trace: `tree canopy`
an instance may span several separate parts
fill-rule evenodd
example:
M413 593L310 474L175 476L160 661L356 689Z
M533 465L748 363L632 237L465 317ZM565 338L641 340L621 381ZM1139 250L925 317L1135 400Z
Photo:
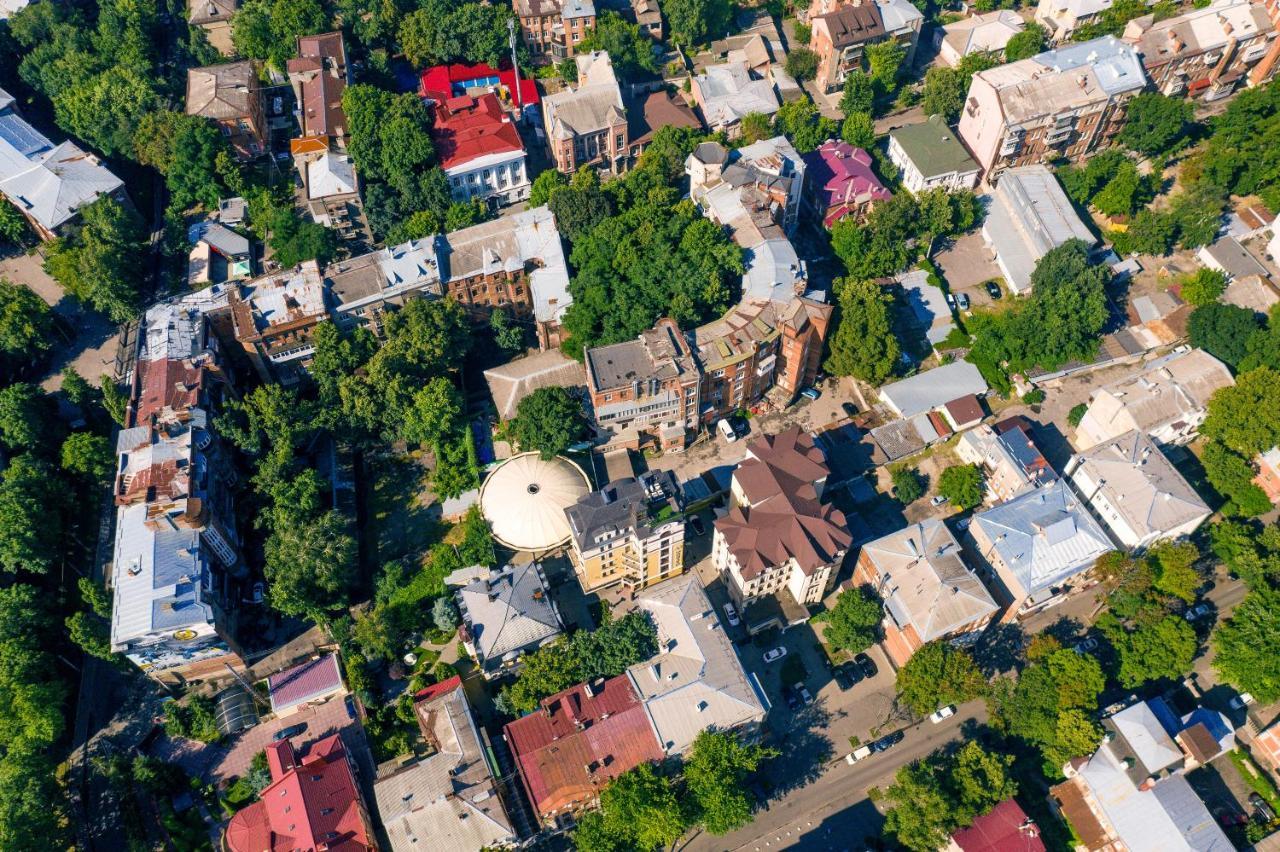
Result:
M1238 375L1234 385L1221 388L1210 398L1206 418L1201 430L1203 434L1220 441L1232 450L1248 459L1280 443L1280 373L1266 366Z
M278 72L284 72L288 59L297 53L297 37L321 33L330 28L330 20L320 0L247 0L232 19L232 40L236 50L241 56L265 62Z
M1193 115L1193 106L1186 98L1168 96L1153 92L1143 92L1126 104L1126 122L1117 139L1123 146L1146 156L1155 156L1168 153L1187 143Z
M1008 734L1037 749L1043 757L1045 773L1052 778L1060 777L1062 767L1070 758L1091 753L1101 738L1102 730L1091 718L1097 707L1097 700L1105 685L1105 678L1098 660L1092 656L1061 648L1054 641L1043 655L1026 666L1015 680L998 680L990 701L993 722Z
M145 254L143 228L137 216L111 197L104 196L79 210L79 222L69 230L68 235L49 244L44 268L76 298L118 322L131 318L135 312L138 300L138 259Z
M1188 334L1191 344L1206 351L1234 369L1247 357L1249 340L1261 327L1258 317L1252 310L1231 304L1215 302L1195 308L1188 320Z
M1005 45L1005 62L1010 63L1033 56L1045 50L1048 44L1048 35L1046 30L1038 24L1030 24L1023 30L1013 35Z
M841 593L833 607L820 616L825 623L824 642L836 651L847 651L854 654L864 651L876 641L878 628L884 616L881 602L868 587L849 588Z
M969 651L940 640L928 643L916 651L904 666L898 670L896 683L900 702L919 715L925 715L944 705L963 703L984 694L986 682Z
M668 0L662 9L670 28L670 37L672 41L686 48L703 44L727 34L733 15L733 5L726 0Z
M982 502L984 481L982 470L978 465L957 465L946 468L939 477L938 488L939 494L947 498L953 505L962 510L973 508Z
M604 10L597 17L594 28L576 49L583 51L603 50L607 52L614 67L621 76L630 77L641 71L652 73L658 70L654 55L654 41L635 24L631 23L614 11Z
M872 281L847 279L835 284L838 307L835 329L830 338L826 369L836 375L850 375L873 384L880 384L890 376L897 365L901 350L892 328L890 310L893 300L892 294Z
M586 427L582 412L582 405L563 387L538 388L519 402L514 423L514 430L517 441L523 451L538 451L545 460L561 454L585 435Z
M744 744L735 733L708 729L699 732L684 758L683 778L698 820L711 835L724 835L750 822L753 804L746 782L765 759L777 756L776 750L756 744Z
M1013 757L988 750L976 741L970 740L953 752L937 751L923 760L910 763L900 768L885 795L889 808L885 816L885 832L904 847L915 852L930 852L946 846L948 836L1017 793L1017 785L1012 776Z
M1248 692L1264 705L1280 698L1280 657L1273 652L1280 640L1280 594L1267 585L1259 584L1253 587L1228 619L1218 625L1213 634L1212 642L1216 651L1213 664L1220 677L1242 692Z

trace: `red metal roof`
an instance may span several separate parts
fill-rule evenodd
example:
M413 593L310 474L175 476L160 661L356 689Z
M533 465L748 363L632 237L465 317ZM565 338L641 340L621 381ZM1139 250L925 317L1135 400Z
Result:
M990 812L976 818L968 828L955 832L951 837L963 852L1043 852L1046 848L1040 837L1040 831L1015 800L1009 799L1000 803Z
M642 705L626 674L604 681L589 690L584 683L542 700L539 710L507 725L505 731L531 800L542 815L591 802L608 781L644 762L660 760L664 754Z
M277 712L334 692L343 688L337 655L327 654L270 676L267 680L272 708Z
M487 155L522 152L524 148L519 132L499 103L496 95L489 93L476 98L466 95L450 98L437 105L432 137L436 145L441 167L447 170Z
M415 703L422 701L427 701L451 692L456 689L461 687L462 681L460 676L455 675L454 677L448 679L429 686L421 690L414 695Z
M426 68L421 74L419 95L439 101L465 93L468 88L487 88L491 85L488 81L496 77L499 85L509 93L509 99L512 104L516 103L515 92L516 72L505 65L500 70L482 63L476 64L457 63ZM540 101L536 82L521 75L519 89L525 107L537 106Z
M199 401L200 388L204 377L204 369L176 359L164 359L152 361L141 361L138 365L138 392L134 419L131 425L146 425L153 415L168 407L175 412L184 412Z

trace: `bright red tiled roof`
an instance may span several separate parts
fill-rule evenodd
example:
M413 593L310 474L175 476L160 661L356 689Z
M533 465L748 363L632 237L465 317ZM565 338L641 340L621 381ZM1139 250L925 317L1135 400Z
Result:
M639 764L662 759L663 752L644 709L627 675L622 675L593 686L590 696L584 683L542 700L539 710L507 725L505 731L531 800L542 815L591 802L607 782Z
M510 67L497 69L482 63L474 64L456 63L428 68L421 73L419 95L440 101L465 93L467 88L480 88L481 82L496 78L501 86L511 93L512 104L516 101L514 89L516 74ZM519 89L525 107L538 106L540 99L536 82L521 75Z
M963 852L1043 852L1046 848L1040 837L1039 829L1014 799L1007 799L996 806L992 811L975 819L969 827L955 832L951 837Z
M364 852L373 848L361 810L358 790L340 736L335 734L313 744L300 760L287 740L271 744L267 750L268 763L273 776L273 782L262 791L259 801L236 813L226 829L225 846L232 852L311 852L322 849L328 852Z
M465 95L451 98L437 105L432 137L436 145L441 167L447 170L483 156L524 151L523 143L514 124L498 102L496 95L489 93L476 98Z
M272 708L277 712L340 690L342 685L337 656L333 654L326 654L270 676L267 680Z

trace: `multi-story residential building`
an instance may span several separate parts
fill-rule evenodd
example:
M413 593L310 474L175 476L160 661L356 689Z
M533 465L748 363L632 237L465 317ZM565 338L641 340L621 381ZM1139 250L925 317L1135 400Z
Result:
M441 167L449 181L454 201L466 202L477 199L503 205L514 204L528 199L531 186L523 140L509 112L503 109L495 93L487 93L477 96L463 95L450 98L436 105L432 135Z
M271 273L228 290L232 332L261 381L292 385L304 378L314 353L312 336L315 326L329 318L323 277L315 261L311 259L292 269Z
M341 849L345 852L375 852L377 845L371 821L364 805L349 754L340 735L335 733L312 743L304 753L299 754L288 739L267 743L265 751L271 782L256 801L237 812L228 823L223 841L225 852L256 852L279 847L283 843L300 850Z
M489 680L517 670L523 655L548 644L563 633L564 625L555 602L548 596L546 581L540 564L534 562L491 570L487 575L471 581L457 590L455 595L462 621L460 636L467 651L476 661L481 673Z
M380 765L373 785L375 800L392 852L414 852L427 845L456 850L505 848L518 842L515 829L503 803L503 788L493 773L479 729L460 677L455 676L426 688L414 696L413 708L424 750Z
M811 435L794 426L776 435L765 435L748 444L746 458L733 473L730 510L714 524L713 563L724 576L731 597L745 605L765 595L788 594L801 606L822 601L852 540L841 511L823 502L823 491L829 471L824 456Z
M887 35L880 8L875 4L857 5L850 4L810 18L811 36L809 47L817 54L819 61L816 83L823 92L833 92L842 88L846 76L851 73L862 73L863 51L867 45L885 40Z
M1280 39L1273 39L1265 56L1254 65L1249 74L1250 85L1254 85L1271 78L1280 59ZM1280 31L1280 0L1264 0L1263 5L1269 16L1274 29Z
M243 595L247 572L241 560L230 486L235 480L234 470L213 430L213 419L228 388L219 345L204 314L226 306L226 295L217 286L177 300L159 304L146 311L140 328L125 424L117 438L118 465L114 483L116 526L110 584L114 592L110 631L111 647L157 679L171 683L212 678L244 665L232 642L234 608Z
M583 165L593 165L616 173L624 169L628 145L628 127L622 94L609 55L602 50L576 56L577 85L543 98L544 121L551 153L557 170L570 175Z
M1217 0L1206 8L1192 9L1181 15L1157 22L1150 15L1135 19L1126 26L1122 38L1136 48L1153 87L1165 95L1184 95L1210 101L1229 96L1247 76L1249 85L1263 84L1274 75L1275 63L1261 63L1276 42L1276 29L1264 6L1247 0Z
M753 76L752 72L741 61L727 64L710 66L690 80L690 94L701 112L704 123L712 132L725 132L730 140L741 135L740 119L749 114L772 116L780 107L780 101L771 80Z
M231 36L231 21L240 6L240 0L188 0L188 24L202 29L208 41L223 56L234 56L235 50Z
M596 347L586 351L587 384L597 427L612 432L620 445L639 444L643 437L653 434L663 448L684 448L690 434L699 424L701 374L689 343L674 321L665 319L633 341Z
M1124 125L1126 102L1145 88L1147 79L1135 48L1111 36L1065 46L974 74L957 131L990 182L1007 168L1062 158L1078 160L1107 145Z
M568 291L568 268L554 215L544 206L431 238L416 240L331 264L325 271L336 322L348 328L365 322L377 326L382 312L390 305L399 305L410 297L455 298L477 322L487 322L493 310L504 310L514 319L532 326L541 349L560 345L560 321L573 300Z
M1198 429L1207 415L1207 405L1212 394L1218 389L1235 384L1230 370L1214 357L1199 349L1183 349L1151 361L1133 374L1096 390L1090 397L1088 409L1077 427L1073 443L1079 450L1086 450L1132 431L1137 431L1150 436L1158 445L1178 445L1187 443L1198 435Z
M1079 27L1097 22L1103 13L1112 6L1114 0L1040 0L1034 15L1035 22L1045 28L1053 42L1065 42Z
M879 10L883 27L888 40L892 40L903 46L906 51L903 68L909 68L913 62L924 20L924 14L908 0L875 0L875 5Z
M1002 620L1007 622L1045 607L1054 599L1069 592L1073 583L1078 585L1100 556L1114 549L1109 538L1065 480L1059 479L1023 493L1004 503L975 514L969 529L977 552L986 565L984 578L993 583L1005 608Z
M631 589L643 588L684 572L684 519L680 512L683 507L678 485L671 471L648 471L639 476L615 480L599 490L586 495L564 511L572 532L570 555L583 590L588 593L619 584Z
M938 58L941 63L955 68L966 56L977 53L1002 55L1009 40L1015 35L1025 29L1025 23L1018 13L1008 9L1001 9L983 14L975 15L946 25L935 30L935 40L938 47Z
M1079 240L1091 247L1097 243L1096 237L1080 217L1051 169L1039 164L1008 169L1001 176L983 224L982 234L1009 288L1016 294L1022 295L1030 292L1032 276L1040 259L1052 250L1072 240Z
M535 59L544 59L557 62L575 56L579 43L594 30L597 15L595 7L591 0L515 0L514 6L524 41Z
M187 74L186 114L204 117L215 123L231 145L238 159L245 161L254 159L266 152L268 147L268 134L263 101L257 70L252 62L244 61L190 69Z
M1036 488L1055 480L1057 475L1022 426L1012 426L1001 433L986 425L981 425L964 433L955 446L956 455L964 462L981 466L985 472L986 502L1005 502L1027 490Z
M347 130L346 118L342 106L342 97L349 80L349 72L344 40L341 32L330 32L317 35L298 37L298 55L287 62L288 77L293 90L298 111L298 118L303 137L323 137L344 149Z
M932 115L924 122L896 129L889 133L888 157L900 169L903 186L914 194L940 187L950 190L972 189L977 185L980 168L941 115Z
M125 204L129 203L122 180L107 169L95 155L86 152L70 141L56 145L31 125L18 113L14 96L0 88L0 194L19 210L42 240L55 240L60 229L77 216L80 209L103 196L109 196Z
M873 171L871 156L863 149L854 147L842 140L828 140L813 151L805 154L807 201L811 212L829 228L841 219L850 216L861 222L876 203L889 199L891 195Z
M853 574L853 583L870 587L884 601L883 646L897 668L903 666L919 648L931 641L946 639L957 645L975 642L999 608L982 582L964 561L960 546L947 526L938 518L931 518L862 545Z
M728 229L734 242L749 252L768 240L793 236L798 223L804 198L806 162L784 136L777 136L730 151L713 141L699 144L685 161L685 170L690 180L690 196L700 206L707 217ZM793 280L802 273L798 270L788 277Z
M1148 436L1135 431L1097 445L1072 457L1064 472L1084 500L1107 527L1118 542L1129 550L1140 550L1162 541L1188 537L1212 514L1211 510Z

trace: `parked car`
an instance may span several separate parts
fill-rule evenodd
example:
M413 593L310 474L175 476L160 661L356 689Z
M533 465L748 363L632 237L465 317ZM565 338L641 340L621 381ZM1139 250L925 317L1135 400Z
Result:
M766 663L770 663L785 657L787 653L787 648L779 646L765 652L763 655L763 661Z
M1093 637L1086 637L1072 648L1076 653L1081 654L1091 653L1097 649L1098 645L1097 639Z
M273 741L280 741L302 735L307 729L307 723L304 722L286 727L276 732L273 736Z
M1238 811L1228 810L1222 810L1217 815L1219 822L1225 827L1239 826L1247 824L1248 820L1247 815Z
M857 407L851 402L847 401L841 404L842 409L846 415L851 418L857 415L858 411Z
M254 583L251 587L249 596L245 600L246 603L255 604L255 605L263 603L265 595L265 584L260 581Z
M705 526L700 516L695 515L690 518L690 525L696 535L700 536L705 534Z
M741 623L736 609L732 603L727 603L722 607L729 625L735 627Z
M1213 610L1213 606L1205 601L1184 611L1184 616L1187 621L1193 622L1212 614Z
M749 427L747 421L744 417L731 417L730 424L739 438L746 436L749 431Z
M784 686L782 690L784 700L789 710L794 711L799 710L803 705L801 698L792 687Z
M946 301L949 307L953 310L955 310L957 306L956 300L953 294L947 292L946 297Z
M793 687L804 705L809 705L813 703L813 698L811 694L803 683L798 683Z
M944 504L950 501L946 496L941 495L937 495L932 498L930 502L932 506L936 507Z
M932 723L937 724L944 720L956 714L956 707L953 705L947 705L935 711L929 718Z
M1002 291L998 283L994 281L989 281L985 283L985 288L989 296L994 300L998 300L1002 298Z
M873 753L872 747L864 745L856 749L845 757L846 761L850 766L869 756Z
M1256 815L1260 817L1259 821L1265 823L1270 823L1276 820L1276 812L1268 802L1257 792L1251 792L1248 798L1249 803L1255 808Z
M344 701L345 708L349 718L354 719L358 716L357 715L354 696L350 695L346 695Z
M970 517L966 517L959 520L956 525L958 530L963 532L965 530L970 526L972 518Z
M957 297L959 307L961 311L968 311L970 308L970 299L968 295L964 293L960 293Z
M1229 706L1233 709L1240 710L1254 703L1254 699L1252 695L1246 692L1239 695L1233 698L1229 701Z
M820 398L821 392L813 387L808 387L802 390L800 394L810 400L815 401Z
M902 741L905 735L903 731L896 731L877 740L870 745L873 752L883 752Z
M854 658L854 663L860 670L864 678L870 679L875 677L878 672L876 665L866 653L859 653Z
M721 418L717 424L717 430L720 434L727 442L731 443L736 441L738 436L727 418Z
M862 681L864 676L859 668L851 663L846 663L838 666L833 669L833 676L838 686L842 691L846 691Z

